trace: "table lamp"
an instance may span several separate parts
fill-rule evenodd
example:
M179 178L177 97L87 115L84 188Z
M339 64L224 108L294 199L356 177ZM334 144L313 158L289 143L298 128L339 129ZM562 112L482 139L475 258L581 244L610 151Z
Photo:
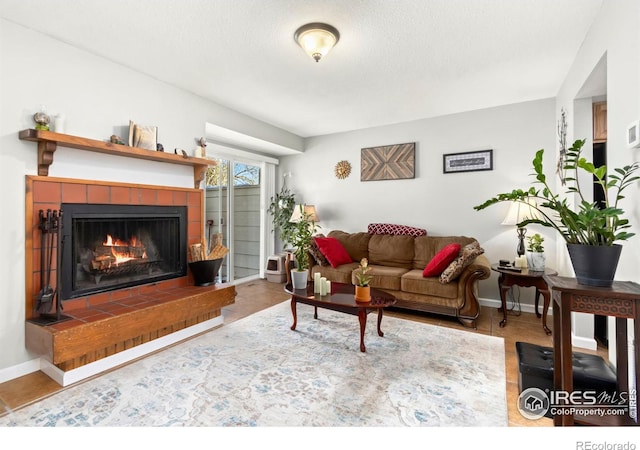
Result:
M535 219L537 215L534 208L535 207L535 203L533 199L528 199L525 201L516 201L512 202L505 218L502 223L502 225L507 225L511 226L516 225L527 219ZM524 240L526 233L526 228L522 227L518 227L517 230L518 239L517 254L520 257L525 254L525 247Z
M307 216L309 220L313 221L314 223L318 223L319 219L314 205L306 205L296 204L294 208L293 212L289 221L296 223L300 221L302 217L302 211Z

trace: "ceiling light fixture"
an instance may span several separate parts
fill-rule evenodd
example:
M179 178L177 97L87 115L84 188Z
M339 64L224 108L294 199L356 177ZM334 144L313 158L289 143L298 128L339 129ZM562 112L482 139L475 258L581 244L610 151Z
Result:
M338 30L330 25L322 23L309 23L298 28L293 36L295 40L305 52L317 62L329 52L337 43L340 37Z

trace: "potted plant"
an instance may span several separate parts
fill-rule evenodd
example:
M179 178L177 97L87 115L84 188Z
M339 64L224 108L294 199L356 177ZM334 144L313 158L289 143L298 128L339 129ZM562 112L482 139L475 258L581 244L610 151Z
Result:
M291 234L294 226L290 221L295 205L295 197L284 184L279 193L271 198L271 202L268 209L268 213L272 216L272 222L274 226L274 232L277 228L279 235L279 237L284 246L287 244L292 244Z
M563 168L566 174L565 181L570 182L564 194L575 194L576 208L572 207L564 197L554 193L543 170L543 149L537 151L533 161L535 184L540 185L540 190L533 186L528 189L517 189L510 192L500 194L473 208L481 210L499 202L508 201L517 201L525 203L532 198L537 204L531 206L537 210L539 217L528 219L518 224L520 228L532 223L555 229L566 242L578 283L593 286L611 286L621 251L621 245L615 242L627 240L635 234L626 231L630 226L628 219L624 218L624 212L618 205L623 198L622 191L640 178L635 173L640 166L636 163L608 171L606 165L597 167L580 155L586 140L576 140L566 152ZM586 201L578 175L579 169L590 175L596 185L600 186L604 194L604 200L602 204Z
M535 233L534 235L527 237L528 244L527 247L527 265L530 270L537 271L544 271L545 267L545 260L544 249L543 245L544 239L539 233Z
M356 301L367 302L371 300L370 292L370 288L369 284L373 276L366 274L371 269L368 265L368 261L367 258L362 258L360 262L360 267L354 271L354 275L357 281L355 288L355 297Z
M312 216L305 211L303 205L299 205L300 211L300 218L296 222L291 222L289 241L294 247L294 255L296 264L295 268L291 270L292 281L294 289L302 289L306 288L308 276L309 262L309 249L317 228Z

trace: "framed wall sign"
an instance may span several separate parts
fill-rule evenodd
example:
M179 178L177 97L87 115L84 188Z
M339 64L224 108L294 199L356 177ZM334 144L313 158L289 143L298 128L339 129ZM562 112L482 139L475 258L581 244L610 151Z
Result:
M492 154L493 150L489 150L485 150L468 152L445 154L443 156L443 174L451 173L477 171L493 170L493 159Z
M636 120L628 126L627 131L627 144L629 148L640 147L640 121Z

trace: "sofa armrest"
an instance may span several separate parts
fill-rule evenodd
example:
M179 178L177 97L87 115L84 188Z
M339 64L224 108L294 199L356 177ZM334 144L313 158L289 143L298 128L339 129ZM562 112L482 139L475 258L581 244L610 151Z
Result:
M458 289L460 296L464 302L458 313L459 319L470 326L475 327L475 321L479 315L480 309L479 301L477 297L477 281L489 278L491 274L491 266L487 257L483 253L475 258L473 262L464 269L458 280Z
M483 254L477 256L471 264L465 268L464 272L473 273L477 272L476 280L480 280L489 278L491 274L491 265L487 257Z

